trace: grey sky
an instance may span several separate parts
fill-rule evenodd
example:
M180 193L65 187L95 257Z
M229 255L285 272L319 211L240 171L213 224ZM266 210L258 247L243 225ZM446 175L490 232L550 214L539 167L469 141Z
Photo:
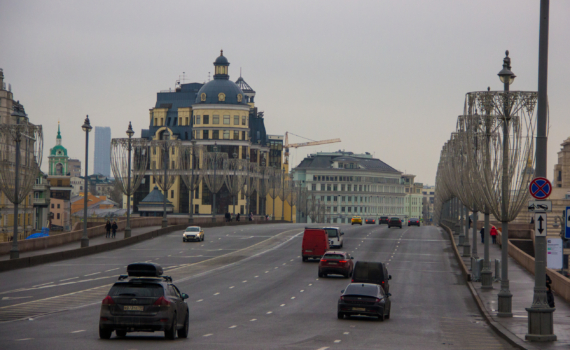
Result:
M266 127L269 134L283 134L288 131L316 140L340 137L343 143L292 150L294 166L308 153L343 149L355 152L370 152L395 168L417 175L416 181L433 184L441 147L454 129L457 116L462 113L465 92L502 88L498 77L505 49L511 50L512 69L517 76L511 90L537 90L539 0L473 1L173 1L26 1L0 0L0 65L18 100L23 103L31 121L44 126L45 157L55 142L57 121L61 119L63 142L72 158L84 159L84 135L80 128L87 113L95 126L112 126L112 137L122 137L131 120L137 136L148 126L149 110L156 103L156 91L174 87L175 80L185 71L188 82L204 82L213 70L212 63L222 48L230 63L230 79L236 80L242 66L243 78L257 91L256 104L265 113ZM570 119L565 110L570 83L570 1L551 1L549 76L550 122L548 172L550 179L560 143L570 135ZM93 163L91 142L90 170Z

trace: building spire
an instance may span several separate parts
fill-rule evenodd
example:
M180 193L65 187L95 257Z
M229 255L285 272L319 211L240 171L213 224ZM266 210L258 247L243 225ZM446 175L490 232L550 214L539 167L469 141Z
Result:
M56 139L56 143L57 145L61 145L61 141L62 137L61 139L60 125L60 121L58 119L58 130Z

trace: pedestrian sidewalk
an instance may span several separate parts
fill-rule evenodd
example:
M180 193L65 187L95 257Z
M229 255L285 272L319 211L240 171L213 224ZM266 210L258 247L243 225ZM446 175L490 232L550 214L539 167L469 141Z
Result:
M55 247L20 253L20 258L24 258L28 257L41 255L59 252L80 248L81 241L77 241ZM123 239L124 235L124 231L118 231L115 238L106 238L104 234L97 237L89 238L89 246L94 246L103 244ZM148 227L133 228L131 232L131 237L134 237L143 234L147 232L153 231L161 228L161 226L146 226ZM4 254L0 256L0 261L6 260L10 260L10 254Z
M510 290L512 294L512 306L513 318L507 318L497 317L498 294L500 290L500 281L493 282L493 289L481 289L481 282L468 282L471 289L480 307L484 308L483 313L494 328L512 340L524 349L549 349L568 348L570 344L570 305L563 299L557 297L554 290L556 310L554 314L554 332L558 340L553 342L529 342L524 339L528 329L528 314L525 308L532 306L534 283L534 275L530 273L509 256L508 263L508 276L510 283ZM501 259L501 250L498 243L493 245L491 239L489 249L490 268L495 278L495 270L494 263L495 259ZM479 232L477 232L477 254L479 258L484 258L484 247ZM463 261L469 270L472 267L470 258L462 257ZM458 244L458 235L453 235L456 244ZM473 242L470 230L470 245ZM458 247L462 253L462 248Z

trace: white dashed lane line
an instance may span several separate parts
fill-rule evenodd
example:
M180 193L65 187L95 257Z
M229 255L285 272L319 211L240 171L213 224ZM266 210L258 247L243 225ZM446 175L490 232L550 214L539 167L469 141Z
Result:
M77 330L75 331L70 332L72 333L78 333L86 331L84 330Z
M281 304L280 307L283 307L287 304Z
M17 339L14 341L24 341L31 340L34 338L25 338L21 339Z
M230 286L229 289L232 289L236 286Z
M216 293L212 294L214 295L219 295L221 293L218 292Z
M113 270L117 270L120 268L113 268L115 269L111 269L104 271L106 272L115 271Z
M85 275L83 276L85 277L95 275L102 273L100 272L95 272L97 273L93 273Z
M237 326L237 325L233 325L228 328L231 329L238 327Z
M202 302L204 300L202 299L198 300L195 302Z
M294 295L292 298L291 296L291 299L295 299Z
M66 281L79 278L80 277L72 277L74 278L69 278L60 280L60 282Z
M212 334L207 334L203 335L203 337L208 337L214 335Z
M342 341L340 340L335 340L334 343L339 343Z
M347 335L349 334L349 332L345 332L342 334Z
M269 311L265 314L269 314L267 315L274 313L271 311Z
M250 322L253 322L257 320L258 319L253 318L255 319L251 319Z
M49 282L47 283L46 283L38 285L32 286L32 288L41 287L39 286L44 286L55 283L53 282Z

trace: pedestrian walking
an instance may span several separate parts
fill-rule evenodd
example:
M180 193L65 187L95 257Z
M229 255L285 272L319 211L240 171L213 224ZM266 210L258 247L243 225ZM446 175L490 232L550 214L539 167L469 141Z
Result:
M253 216L252 212L250 212L249 219L249 221L253 221Z
M239 222L240 220L240 213L238 213L236 217L236 221Z
M469 228L471 228L472 220L470 216L469 219Z
M118 225L117 225L116 221L113 221L112 226L111 224L112 233L112 237L115 238L117 229L118 229Z
M111 234L111 224L109 220L108 219L105 225L106 233L106 238L110 238Z
M494 226L493 225L490 231L490 233L492 240L492 244L496 244L496 238L498 233L496 227Z
M484 243L484 229L483 227L480 231L481 239L481 243Z

